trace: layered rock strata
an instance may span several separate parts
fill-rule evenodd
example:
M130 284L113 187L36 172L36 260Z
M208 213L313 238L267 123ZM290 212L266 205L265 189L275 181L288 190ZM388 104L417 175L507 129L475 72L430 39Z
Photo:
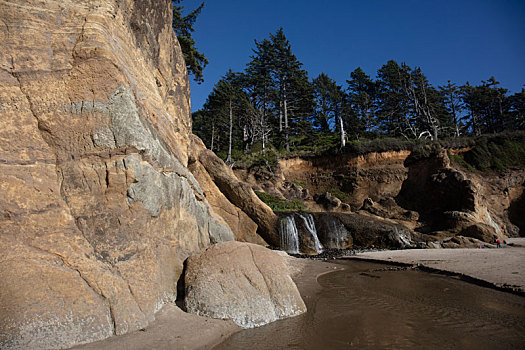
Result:
M451 164L448 153L455 154L468 150L449 150L436 149L425 152L395 151L378 153L374 152L362 155L342 154L315 157L280 159L278 167L270 172L264 169L235 169L236 175L255 187L282 198L303 200L309 211L344 213L349 211L349 204L352 210L379 220L386 219L395 221L412 231L425 234L423 238L437 242L437 246L454 236L461 236L455 244L460 246L469 240L469 245L479 244L476 239L493 244L497 238L512 237L525 234L523 230L525 174L521 168L508 169L503 172L486 171L482 172L465 169L457 164ZM308 193L306 197L297 194Z

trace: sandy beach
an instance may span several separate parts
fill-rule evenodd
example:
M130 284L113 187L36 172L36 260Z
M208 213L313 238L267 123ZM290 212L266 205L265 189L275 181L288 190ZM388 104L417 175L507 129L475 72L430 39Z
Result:
M155 315L156 319L145 329L119 336L115 336L104 340L74 347L71 349L98 350L117 350L172 349L208 349L219 343L235 332L242 330L231 321L211 319L187 313L183 311L174 304L167 304Z
M524 240L517 240L513 246L506 246L501 249L449 249L403 250L360 253L344 259L356 259L415 267L430 271L441 272L460 277L468 282L479 284L523 295L525 290L525 268L523 264L525 253ZM221 342L241 329L230 321L210 319L186 313L174 305L166 305L156 315L156 321L143 330L93 343L75 347L74 349L126 350L157 349L208 349ZM340 265L321 261L288 257L286 259L291 271L292 277L296 283L305 302L314 297L321 287L317 282L318 276L344 268Z
M71 349L96 350L135 350L154 349L158 350L179 349L209 349L242 329L230 321L213 319L187 313L183 311L175 305L171 304L164 306L156 315L156 320L149 326L142 330L119 336L115 336L98 342L77 346ZM325 273L332 272L343 267L331 263L290 257L286 257L292 276L305 300L311 298L320 287L317 281L317 277Z
M426 249L394 250L362 253L346 258L379 262L399 264L419 267L427 271L444 272L461 277L467 281L523 295L525 294L525 250L525 238L516 238L506 241L510 244L498 249Z

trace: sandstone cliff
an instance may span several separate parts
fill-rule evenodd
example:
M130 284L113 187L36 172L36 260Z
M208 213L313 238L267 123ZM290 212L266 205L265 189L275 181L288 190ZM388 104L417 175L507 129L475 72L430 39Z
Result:
M187 168L191 141L190 91L184 60L171 26L171 0L14 0L0 3L0 249L2 253L0 260L0 348L62 348L140 329L148 324L162 305L176 300L176 286L186 257L214 243L234 239L233 227L238 239L264 243L256 233L257 224L233 205L229 207L238 218L225 219L215 214L198 182ZM214 191L211 182L204 187L208 195ZM246 237L241 235L239 225L246 227ZM210 176L203 170L200 177Z

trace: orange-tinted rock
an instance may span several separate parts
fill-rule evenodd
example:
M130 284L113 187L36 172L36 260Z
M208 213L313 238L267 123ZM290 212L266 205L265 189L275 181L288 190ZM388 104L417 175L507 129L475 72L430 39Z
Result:
M194 157L204 168L212 181L227 199L238 208L248 215L250 219L258 225L258 234L268 243L274 246L279 246L280 242L279 236L277 230L277 217L271 209L258 198L250 185L237 179L231 168L226 165L222 160L211 151L204 148L200 148L200 152L197 152Z
M171 26L171 2L167 0L40 1L15 0L0 3L0 236L0 279L0 348L62 348L140 329L148 324L162 305L176 299L176 284L187 256L215 242L234 239L232 232L210 208L198 183L186 167L191 127L188 78L181 52Z
M192 154L190 157L188 168L195 177L203 191L208 202L213 209L224 221L230 228L235 235L235 239L239 241L253 243L263 245L267 244L257 233L257 225L249 216L236 206L230 202L217 186L203 165L192 155L196 154L198 155L206 148L198 136L192 135Z

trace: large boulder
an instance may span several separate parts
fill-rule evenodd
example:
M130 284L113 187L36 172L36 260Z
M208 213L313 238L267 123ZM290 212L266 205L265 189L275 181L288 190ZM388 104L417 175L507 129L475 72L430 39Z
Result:
M324 192L326 193L319 194L315 194L314 197L313 197L316 203L321 205L327 210L334 210L340 207L342 202L341 201L341 200L336 197L332 196L329 192Z
M484 242L493 243L499 238L494 232L494 228L488 225L481 223L474 223L461 231L460 234L462 236L474 238Z
M168 0L13 0L0 2L0 218L0 348L63 348L141 329L154 319L156 310L176 299L176 284L187 256L219 241L233 239L232 231L212 212L198 183L187 168L191 123L189 82L182 53L171 26L172 2Z
M306 307L292 279L282 256L266 248L253 244L237 242L227 242L214 245L208 248L200 254L192 256L187 260L185 279L185 306L188 312L214 318L231 319L238 325L244 328L257 327L282 318L298 315L306 311Z

